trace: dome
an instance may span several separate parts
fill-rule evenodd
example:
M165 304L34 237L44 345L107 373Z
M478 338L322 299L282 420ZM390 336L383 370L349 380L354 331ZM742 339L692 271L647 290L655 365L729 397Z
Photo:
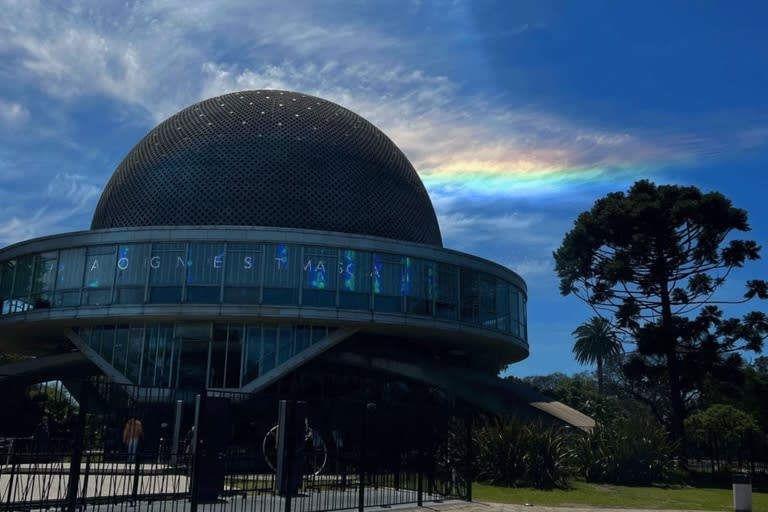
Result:
M439 225L426 189L408 159L386 135L362 117L334 103L319 98L288 91L260 90L227 94L192 105L159 124L135 146L117 168L105 188L94 214L91 229L172 225L195 226L216 225L297 228L369 235L442 246Z

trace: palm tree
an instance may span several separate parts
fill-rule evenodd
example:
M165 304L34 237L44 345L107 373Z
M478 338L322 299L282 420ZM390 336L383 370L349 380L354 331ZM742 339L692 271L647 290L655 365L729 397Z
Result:
M623 348L621 342L616 335L609 321L604 318L595 316L575 329L572 333L576 338L573 348L573 352L577 361L581 364L597 363L598 393L603 394L603 361L608 358L623 353Z

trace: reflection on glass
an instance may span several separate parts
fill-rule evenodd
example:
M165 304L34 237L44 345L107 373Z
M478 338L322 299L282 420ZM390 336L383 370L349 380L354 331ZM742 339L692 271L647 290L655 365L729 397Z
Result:
M328 274L325 260L319 259L314 262L309 258L305 263L304 267L306 278L305 282L307 287L317 289L325 289L328 285Z
M381 257L377 254L373 254L373 271L372 275L373 279L373 290L374 294L378 294L382 293L382 264Z
M149 262L150 282L149 301L153 303L177 303L181 301L181 292L187 267L186 254L186 245L182 243L160 243L153 244Z
M343 289L347 291L356 291L356 282L355 278L356 270L356 265L357 255L355 250L343 250L343 266L339 269L342 277Z
M0 314L10 314L12 301L11 299L15 266L15 260L7 260L0 263Z
M406 256L402 256L401 261L402 267L400 283L400 293L403 297L411 294L413 285L412 278L412 270L413 263L412 258Z
M497 320L496 327L502 331L509 332L511 328L509 286L506 282L497 279L496 284L496 306Z
M263 295L264 304L283 305L289 305L298 304L298 290L300 286L300 265L291 265L291 261L295 261L297 257L296 252L298 247L282 244L267 246L267 264L265 269Z
M246 347L246 355L245 357L243 383L249 382L257 378L260 374L259 370L260 366L261 352L261 326L248 326L247 330Z
M224 302L239 304L258 304L260 300L260 288L262 279L261 275L263 264L263 247L259 245L240 244L230 243L227 247L224 269Z
M52 293L55 287L56 271L58 256L57 252L41 253L37 258L34 267L34 274L32 282L32 293L31 300L32 306L36 309L47 308L51 307L53 300Z
M507 281L474 269L401 255L316 246L296 246L288 244L174 242L150 244L130 244L51 251L0 262L0 314L9 314L40 308L117 304L178 303L216 304L221 303L311 306L414 314L467 322L525 337L525 294ZM225 374L214 376L224 385L263 370L255 360L248 364L249 356L243 356L236 376L230 374L227 362ZM150 364L137 378L156 380L155 370ZM145 340L145 349L160 350L156 341L151 349ZM170 378L171 366L164 368L166 378ZM242 339L240 353L249 350ZM279 348L276 344L272 355L278 358ZM229 351L237 348L225 346L229 361Z
M143 327L133 327L129 329L128 350L126 361L126 365L125 376L132 382L137 383L138 385L142 359L142 352L144 337L144 331Z
M86 288L111 288L114 275L116 258L115 246L97 246L88 248L85 269L85 273L83 283Z
M279 328L279 339L277 355L277 366L288 360L292 356L293 332L291 325L281 325Z
M225 256L222 244L207 244L191 243L187 259L187 274L186 281L188 285L220 285L225 261Z
M435 315L440 318L451 319L456 319L457 310L458 278L457 267L446 264L439 264L437 272L437 281L435 305Z
M341 287L341 292L339 295L339 307L343 308L365 310L369 310L371 306L370 301L370 294L373 272L371 268L371 257L370 253L352 250L342 250L342 259L340 267Z
M13 300L11 303L11 312L22 312L31 309L29 298L31 293L33 268L34 260L33 256L30 255L19 258L16 262L16 268L13 286Z
M305 247L302 270L304 274L302 304L306 305L326 307L334 307L336 303L336 285L337 275L342 271L337 263L338 255L337 249L317 247Z
M276 254L275 258L276 264L276 270L280 271L287 270L289 266L288 249L286 244L278 244L276 248Z
M435 280L434 263L418 259L407 258L412 261L404 263L406 268L410 268L407 272L411 277L411 287L406 300L408 313L431 316L433 311L433 307Z
M277 343L277 328L265 326L263 329L263 354L261 366L262 368L262 375L275 367L275 362Z
M405 268L404 264L405 258L398 256L387 254L373 254L373 261L374 310L386 312L401 312L403 304L402 294L403 288L406 284L410 287L410 277L405 276ZM407 283L403 280L407 279Z
M140 304L144 302L144 291L149 265L150 246L146 244L132 244L118 247L117 256L115 283L116 287L115 294L115 302L119 304Z
M101 332L101 349L100 354L105 361L111 364L113 363L116 342L115 337L116 331L115 326L104 326ZM95 335L95 328L94 333Z
M129 329L128 325L120 325L117 330L117 334L114 346L112 365L117 371L124 375L125 373L126 358L128 353Z

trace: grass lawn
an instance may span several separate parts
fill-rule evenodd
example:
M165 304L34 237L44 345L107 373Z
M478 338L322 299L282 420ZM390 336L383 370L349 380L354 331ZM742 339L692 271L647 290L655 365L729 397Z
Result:
M569 506L585 505L594 506L613 506L633 508L724 511L733 511L732 489L712 488L695 488L682 486L658 487L632 487L572 482L570 489L545 491L528 488L506 488L474 483L473 488L473 499L478 501L519 504L530 503L534 505ZM753 511L768 511L768 492L753 492Z

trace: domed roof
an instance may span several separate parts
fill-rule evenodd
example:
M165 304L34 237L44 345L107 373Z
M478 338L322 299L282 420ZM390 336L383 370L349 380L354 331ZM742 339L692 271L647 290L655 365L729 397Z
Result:
M220 225L300 228L361 234L442 246L439 225L426 189L409 161L386 135L362 117L334 103L319 98L288 91L260 90L227 94L194 104L161 123L139 142L117 168L100 197L90 229L125 227L183 225L189 226Z

